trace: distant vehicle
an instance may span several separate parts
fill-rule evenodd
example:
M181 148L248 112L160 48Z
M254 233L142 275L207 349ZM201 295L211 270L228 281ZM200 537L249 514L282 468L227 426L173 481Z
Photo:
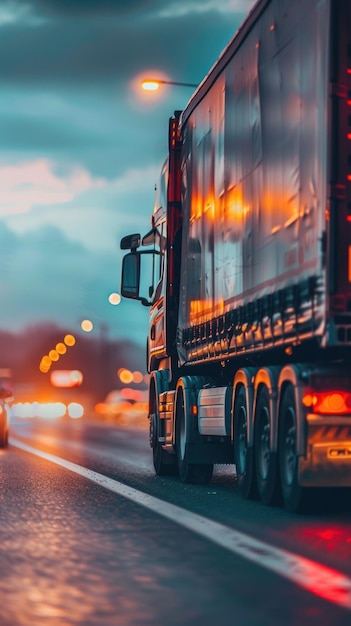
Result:
M69 417L75 419L83 417L84 413L84 407L81 403L72 401L67 403L55 400L46 402L34 401L17 402L11 405L11 415L17 419L31 419L36 418L54 420L65 417Z
M147 391L138 391L134 389L125 388L123 389L116 389L109 392L103 402L101 402L95 405L95 410L97 414L106 418L116 419L119 422L127 416L128 419L142 417L144 420L148 410L147 395L148 395Z
M239 490L244 498L259 496L266 505L282 500L289 511L299 511L321 487L351 487L351 28L351 1L343 0L258 0L247 18L191 98L183 112L176 111L169 124L169 151L161 175L149 234L130 234L121 240L121 248L131 251L123 257L122 295L150 306L148 351L150 436L155 470L158 475L178 472L182 481L204 483L211 479L214 463L235 463ZM150 278L144 296L143 269L149 258L157 274Z
M8 368L0 368L0 448L5 448L8 444L10 413L10 406L13 402L12 379L12 371Z
M0 398L0 448L7 447L8 443L9 429L9 409L5 402L3 398Z

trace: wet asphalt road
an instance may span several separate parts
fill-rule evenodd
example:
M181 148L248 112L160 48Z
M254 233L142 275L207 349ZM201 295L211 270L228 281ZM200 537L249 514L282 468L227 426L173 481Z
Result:
M339 502L307 517L292 516L280 508L265 507L258 502L244 502L237 493L233 468L217 467L211 483L206 486L183 485L175 478L162 478L154 476L146 426L99 425L95 420L23 420L12 424L10 447L0 452L0 537L0 626L30 626L181 625L208 626L232 623L237 626L312 625L350 625L351 608L342 608L337 601L322 599L313 592L314 581L303 589L283 576L232 552L169 519L66 469L17 447L17 442L23 442L89 469L145 493L263 541L267 545L282 548L351 578L351 507L347 501Z

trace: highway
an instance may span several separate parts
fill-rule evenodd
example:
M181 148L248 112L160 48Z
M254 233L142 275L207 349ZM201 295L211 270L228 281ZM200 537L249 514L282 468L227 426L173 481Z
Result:
M176 477L155 477L148 439L147 420L121 424L107 424L85 417L78 419L17 419L12 422L9 448L0 451L0 475L1 479L0 626L110 626L168 625L219 626L232 623L237 626L350 625L351 619L351 498L349 492L339 499L325 498L325 507L307 516L294 516L279 508L266 507L255 501L243 501L237 491L234 467L217 465L210 485L182 485Z

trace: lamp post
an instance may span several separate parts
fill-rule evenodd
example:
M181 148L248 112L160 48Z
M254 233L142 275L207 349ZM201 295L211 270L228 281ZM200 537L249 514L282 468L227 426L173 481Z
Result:
M141 86L143 90L148 91L157 91L161 85L171 85L184 87L195 88L199 85L193 83L173 81L154 78L147 78L142 81Z
M108 381L107 379L109 371L109 358L108 333L108 325L103 322L99 323L96 345L96 387L98 399L100 402L106 394L108 386ZM92 321L88 319L84 319L80 324L82 332L89 333L94 331L94 325Z
M96 361L95 372L95 386L98 400L102 401L106 394L111 389L111 354L109 338L109 326L106 322L100 321L96 324L90 319L84 319L79 322L81 330L87 334L92 333L93 337L93 344L95 347L95 357ZM121 303L121 297L119 293L113 292L108 295L108 301L110 305L117 306Z

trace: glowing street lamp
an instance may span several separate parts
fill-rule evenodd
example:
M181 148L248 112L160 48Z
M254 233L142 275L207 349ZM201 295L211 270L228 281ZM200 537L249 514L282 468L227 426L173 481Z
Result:
M191 83L183 82L171 81L159 79L148 78L143 80L141 84L142 89L146 91L156 91L163 85L170 85L186 87L195 88L199 85Z

